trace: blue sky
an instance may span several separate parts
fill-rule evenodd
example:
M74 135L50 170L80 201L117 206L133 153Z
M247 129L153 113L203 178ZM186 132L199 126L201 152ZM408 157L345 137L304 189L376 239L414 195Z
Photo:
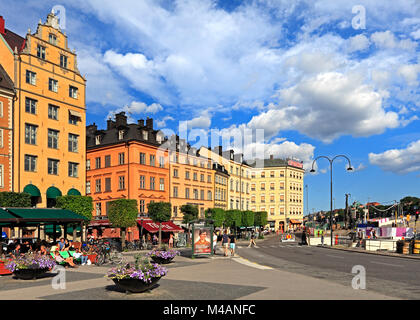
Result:
M126 111L133 121L148 116L154 118L157 127L168 132L178 132L179 121L187 121L187 127L202 136L198 145L218 145L221 141L209 140L209 131L217 129L222 137L243 136L246 143L234 146L236 151L244 152L247 158L260 154L299 158L309 168L314 158L320 155L333 156L341 153L349 156L356 170L352 174L345 171L345 161L334 162L334 189L335 207L344 207L344 193L351 193L351 200L389 202L407 195L420 196L419 76L420 72L420 3L414 0L394 1L346 1L326 0L287 1L279 0L231 1L189 0L167 1L96 0L56 1L18 1L0 3L0 14L6 18L6 27L22 35L30 28L34 31L39 20L44 20L55 4L65 7L65 30L69 38L69 46L77 50L79 70L87 77L87 122L104 126L106 118L119 111ZM329 179L328 162L320 160L317 175L306 175L305 182L309 188L309 210L329 209ZM255 135L259 129L264 129L263 137Z

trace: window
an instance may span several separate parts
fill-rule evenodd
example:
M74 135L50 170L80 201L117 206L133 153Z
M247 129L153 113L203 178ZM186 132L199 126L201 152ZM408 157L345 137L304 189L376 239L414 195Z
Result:
M185 177L186 179L190 179L190 171L186 171L185 173Z
M164 185L164 178L160 178L159 183L159 189L160 191L164 191L165 190Z
M261 183L261 190L265 190L265 183Z
M71 114L69 114L69 124L77 125L78 121L80 121L80 116L75 115ZM96 144L99 144L100 142L100 136L97 136L96 139L97 139Z
M265 172L263 172L265 171L261 172L261 177L264 178L265 176Z
M193 189L193 195L194 199L196 199L197 201L198 197L198 190L197 189Z
M140 177L140 189L145 189L145 177L146 176L142 175Z
M101 216L101 203L96 203L96 216Z
M178 177L178 169L174 169L174 173L173 171L174 175L172 176L177 177Z
M79 164L77 163L69 162L69 166L68 170L69 172L68 173L69 177L78 177L78 166Z
M212 192L210 191L208 191L208 199L206 199L211 201L212 199Z
M49 119L58 120L58 113L59 107L49 104L48 107L48 117Z
M111 165L111 157L110 155L106 155L105 158L105 168L110 167Z
M274 208L270 208L270 215L274 215L275 213L275 209Z
M159 159L159 166L160 168L164 168L165 162L165 158L162 156L160 156Z
M283 190L284 188L284 182L281 182L280 185L280 189Z
M86 170L90 170L91 168L91 162L89 158L86 162Z
M46 54L46 48L40 45L38 45L37 48L37 57L41 59L45 60Z
M142 132L143 140L148 140L148 132L143 130Z
M275 198L272 194L270 197L270 202L274 202L275 200Z
M111 178L107 177L109 178L105 178L105 191L107 192L111 191Z
M197 173L194 172L193 175L193 179L194 181L198 181L197 177Z
M178 188L179 187L175 186L173 188L173 197L178 197Z
M96 179L95 182L95 192L101 192L101 179Z
M78 89L77 87L69 86L69 97L76 99L78 98Z
M48 148L57 149L58 149L58 137L59 131L54 130L50 129L48 129Z
M0 129L0 146L2 149L4 145L3 144L3 133L4 133L3 129Z
M119 130L119 140L122 140L124 137L124 130Z
M203 182L205 181L204 176L204 174L201 174L200 177L200 181Z
M251 184L251 191L255 191L255 184Z
M261 196L261 202L264 203L265 203L265 196Z
M146 159L145 161L146 157L146 154L144 153L140 153L140 164L146 165Z
M125 153L119 153L119 165L121 165L125 164Z
M24 164L24 169L25 171L36 172L37 158L37 156L27 155L25 155Z
M1 119L3 116L3 103L4 102L0 101L0 115Z
M272 183L270 185L270 190L274 190L275 189L275 185L276 184Z
M188 199L190 198L190 190L191 189L187 188L185 190L185 198Z
M270 177L275 177L275 175L274 171L271 171L270 173Z
M25 112L33 114L36 114L37 100L35 100L30 98L26 98L25 101Z
M95 166L96 164L95 168L97 169L100 169L101 167L101 159L102 158L99 157L95 158Z
M251 198L251 202L254 203L255 203L255 196L252 196Z
M150 190L155 190L155 177L150 177Z
M101 136L99 135L98 134L95 138L95 144L98 145L99 145L101 140Z
M208 181L206 182L211 183L211 179L212 181L211 176L212 175L208 175Z
M240 182L236 181L236 192L239 192L239 183Z
M124 190L125 188L125 176L119 176L119 190Z
M280 173L280 177L284 177L284 171L281 171Z
M69 135L68 147L70 152L78 152L78 140L79 136L78 135L70 134Z
M89 194L91 193L91 188L90 181L87 181L86 184L86 193Z
M26 70L26 83L33 85L36 85L36 73L28 70Z
M58 92L58 81L51 78L49 78L49 90L53 92Z
M49 36L49 43L54 44L52 45L57 45L57 39L56 35L50 33Z
M150 155L150 166L155 166L155 155Z
M176 217L177 217L178 213L177 210L178 212L178 208L179 207L175 206L173 208L173 216Z
M48 174L54 175L58 175L58 167L59 161L57 160L52 159L48 159Z
M37 126L28 124L25 124L25 143L29 144L36 145L37 131Z
M204 200L204 190L200 190L200 199L203 200Z
M140 200L140 213L144 213L145 211L145 200Z
M68 57L64 55L60 55L60 66L63 68L67 68L68 66Z

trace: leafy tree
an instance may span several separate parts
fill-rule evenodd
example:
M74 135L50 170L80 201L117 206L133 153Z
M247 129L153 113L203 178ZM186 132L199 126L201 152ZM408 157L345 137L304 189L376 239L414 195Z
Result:
M151 202L147 204L148 210L148 214L149 216L154 222L159 223L159 247L161 247L161 223L164 222L169 221L171 217L171 204L168 202Z
M211 219L214 221L214 226L217 227L223 227L225 220L226 213L225 210L218 208L210 208L206 210L205 213L206 218Z
M252 211L242 211L242 224L241 226L245 227L249 227L254 226L254 212Z
M122 248L126 247L125 246L125 231L127 227L131 227L136 225L136 221L138 213L137 204L137 200L129 199L117 199L119 200L110 201L109 206L108 213L109 221L112 223L113 227L120 228L121 230L121 240Z
M226 211L225 225L231 228L235 228L236 231L236 227L240 227L242 223L242 215L240 210L230 210Z
M3 207L31 207L31 195L27 193L5 192L0 192L0 206Z
M261 212L255 212L254 217L254 226L258 227L262 227L266 225L267 223L267 212L263 211L259 211Z
M198 206L194 205L186 204L188 205L182 205L180 209L180 210L183 214L183 222L184 224L188 224L192 221L197 219L198 215Z
M64 195L64 196L57 197L56 202L56 207L69 210L87 218L87 219L84 223L86 224L92 220L92 215L93 207L92 198L89 196ZM73 240L75 239L77 231L75 225L73 228ZM64 231L67 232L67 230Z

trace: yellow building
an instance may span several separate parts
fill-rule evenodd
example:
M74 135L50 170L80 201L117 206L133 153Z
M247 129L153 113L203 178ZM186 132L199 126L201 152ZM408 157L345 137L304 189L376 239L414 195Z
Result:
M212 168L212 161L206 157L201 155L196 148L191 148L182 138L175 142L175 136L165 146L171 145L169 153L170 172L169 176L170 186L170 200L172 208L172 220L181 223L183 218L181 210L181 206L187 204L198 206L199 218L204 218L206 209L214 207L214 186L215 172Z
M54 206L56 196L63 194L85 194L85 135L86 112L85 93L86 81L77 68L76 54L68 48L67 37L60 29L58 18L51 12L44 23L39 22L36 32L32 34L29 29L24 39L4 27L5 21L0 19L0 58L5 69L14 82L18 99L15 103L14 120L14 191L20 192L25 191L33 195L33 203L41 207Z
M268 220L270 227L276 230L282 230L286 231L301 224L303 220L303 187L304 171L302 163L291 160L275 159L272 155L270 159L258 160L254 162L248 162L252 166L251 175L251 211L266 211L268 215Z
M229 175L227 169L222 165L217 163L213 163L213 169L215 173L214 184L214 208L220 208L224 210L228 210L228 187Z

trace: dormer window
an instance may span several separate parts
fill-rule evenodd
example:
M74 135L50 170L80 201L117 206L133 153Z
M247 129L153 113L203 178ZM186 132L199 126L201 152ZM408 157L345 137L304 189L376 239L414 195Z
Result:
M63 68L67 68L68 66L68 57L64 55L60 55L60 66Z
M40 45L38 45L37 48L37 57L41 59L45 60L46 54L46 48Z
M100 142L101 138L100 140L101 136L99 135L98 134L95 138L95 144L98 145L100 144Z
M148 132L147 131L143 131L142 130L143 140L148 140Z
M124 137L124 130L119 130L119 140L122 140Z
M56 35L50 33L49 36L49 43L54 44L52 45L57 45L57 39Z

